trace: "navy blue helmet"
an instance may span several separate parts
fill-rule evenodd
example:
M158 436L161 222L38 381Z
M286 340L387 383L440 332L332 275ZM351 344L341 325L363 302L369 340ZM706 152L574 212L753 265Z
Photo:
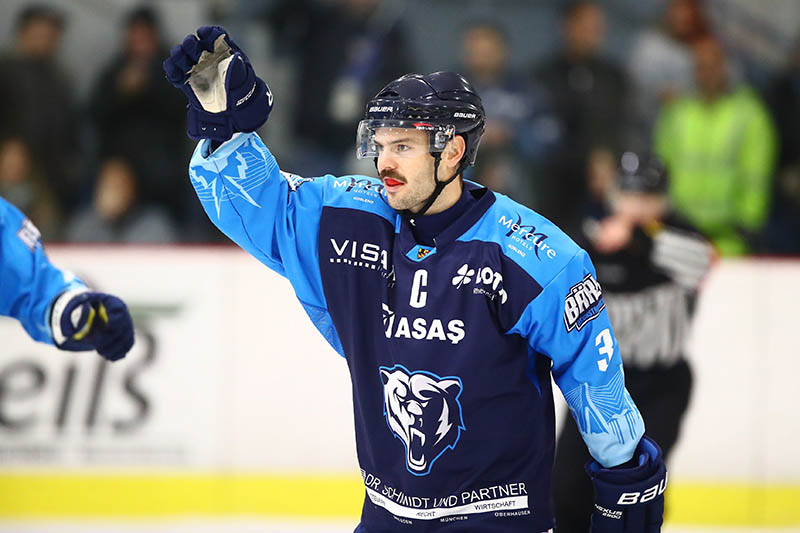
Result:
M436 157L444 148L448 141L456 135L464 136L466 150L459 171L470 165L474 164L480 140L485 128L485 114L480 96L468 81L458 73L442 71L424 75L407 74L389 83L366 105L365 119L361 121L357 138L359 158L377 157L377 150L373 140L375 130L380 127L402 127L429 131L431 153Z

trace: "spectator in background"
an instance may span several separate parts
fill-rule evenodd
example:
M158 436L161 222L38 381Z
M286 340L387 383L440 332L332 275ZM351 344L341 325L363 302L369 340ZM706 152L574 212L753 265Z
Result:
M773 205L769 223L764 233L764 248L771 252L800 254L800 41L799 39L791 55L788 68L775 79L769 95L769 101L780 141L777 177L773 191Z
M0 195L26 213L40 231L45 240L58 240L61 236L61 217L56 197L35 165L29 148L20 138L10 137L0 141Z
M176 241L176 237L172 222L161 207L140 202L141 183L132 166L122 158L109 158L101 166L91 206L78 213L71 222L67 230L67 239L74 242L170 243Z
M557 57L537 70L534 77L546 90L564 130L563 149L554 156L546 199L542 206L545 215L551 218L569 233L577 230L582 206L587 199L587 168L591 157L597 157L603 152L614 153L619 147L626 118L624 111L626 102L627 84L624 72L616 65L602 57L601 50L606 34L605 13L598 3L588 1L580 1L570 4L565 13L563 25L564 47Z
M45 182L55 193L60 208L67 212L77 203L79 188L79 156L77 140L80 129L71 88L56 61L60 47L64 21L60 13L45 5L35 4L23 8L16 20L16 37L14 50L0 58L0 135L11 135L20 137L37 163Z
M729 84L726 56L720 43L713 36L697 41L693 48L695 72L698 94L677 99L661 111L655 133L655 149L671 170L670 195L676 209L714 242L723 255L736 255L750 252L754 237L766 220L776 145L774 127L768 112L758 95L748 87Z
M97 144L98 160L102 161L113 156L122 156L128 161L141 181L139 200L144 204L158 205L167 210L174 220L181 223L185 222L192 192L185 178L185 161L191 151L185 132L185 103L164 78L161 63L169 52L163 47L157 14L151 7L136 7L128 14L123 24L121 49L103 71L93 90L89 112L93 121Z
M474 170L475 177L485 185L498 192L510 195L518 201L535 205L536 196L534 185L538 183L536 170L542 163L545 154L558 140L557 122L550 109L546 94L541 88L531 86L524 77L509 69L509 38L501 26L488 22L476 22L466 27L463 33L461 45L463 66L459 70L469 79L482 96L486 117L486 129L481 142L481 157Z
M709 29L706 15L699 0L670 0L660 26L644 29L637 37L632 47L628 65L628 73L635 89L634 96L636 135L632 141L642 143L641 149L649 149L654 124L661 106L677 97L691 93L694 89L693 63L691 46L698 40L708 35Z
M352 147L353 133L363 114L363 101L390 81L410 70L404 32L400 23L399 3L389 0L344 0L336 2L281 0L269 17L282 48L296 51L298 67L293 121L298 142L298 157L292 157L292 170L302 175L314 176L326 173L341 174L345 168L344 159L355 161Z

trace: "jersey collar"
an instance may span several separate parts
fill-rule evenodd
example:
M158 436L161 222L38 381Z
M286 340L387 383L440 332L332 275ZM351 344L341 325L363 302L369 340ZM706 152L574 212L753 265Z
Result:
M434 249L439 251L457 239L471 228L485 213L494 202L495 197L492 191L475 183L464 180L464 194L470 194L476 201L460 216L452 222L434 238ZM416 242L409 218L405 216L399 216L398 244L405 255L420 244Z

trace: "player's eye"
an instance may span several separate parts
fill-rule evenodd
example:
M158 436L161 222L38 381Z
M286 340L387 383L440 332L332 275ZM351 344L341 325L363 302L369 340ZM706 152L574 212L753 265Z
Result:
M405 152L411 149L412 148L408 145L404 144L399 144L397 145L396 146L396 150L399 152Z

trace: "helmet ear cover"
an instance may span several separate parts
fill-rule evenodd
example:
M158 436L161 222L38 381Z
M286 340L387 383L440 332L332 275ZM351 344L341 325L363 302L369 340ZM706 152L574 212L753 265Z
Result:
M434 137L432 141L432 146L438 151L443 151L448 141L450 140L445 133L441 131L434 132Z

